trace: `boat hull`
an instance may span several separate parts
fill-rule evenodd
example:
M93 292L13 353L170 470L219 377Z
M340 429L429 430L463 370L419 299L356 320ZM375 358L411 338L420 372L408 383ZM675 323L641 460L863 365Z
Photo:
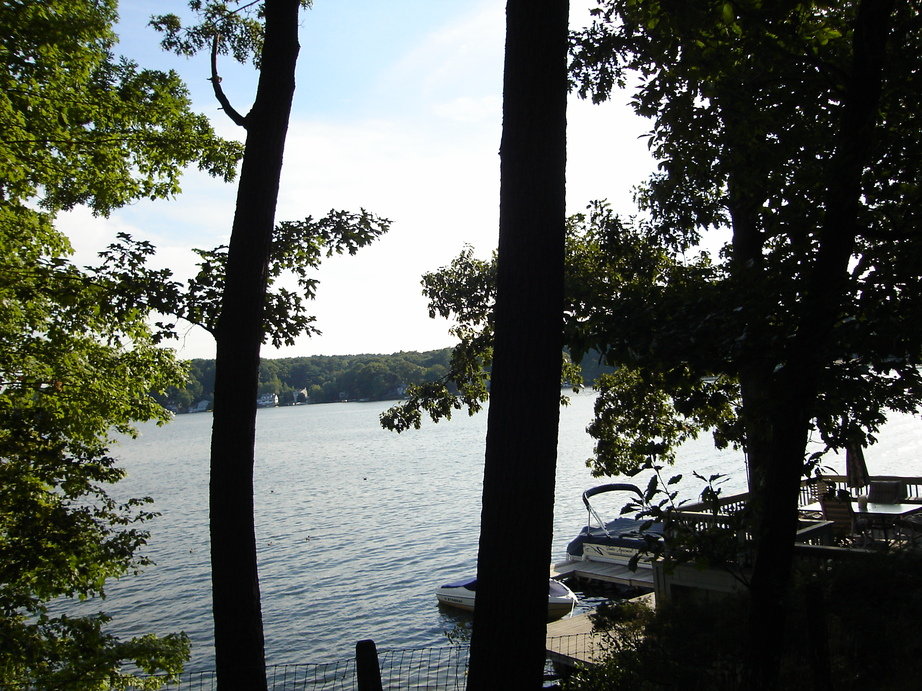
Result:
M449 584L436 589L437 600L443 605L470 612L474 611L476 596L476 578L454 584ZM550 578L548 588L548 600L547 611L549 620L558 619L569 614L574 608L578 600L577 596L564 584Z
M585 526L567 548L567 558L571 561L587 560L623 563L631 559L640 551L653 548L653 552L662 540L662 524L624 518L620 518L606 523L605 528Z
M458 594L447 590L440 589L436 591L436 596L439 602L444 605L467 611L473 611L475 602L475 594L471 592L470 596Z

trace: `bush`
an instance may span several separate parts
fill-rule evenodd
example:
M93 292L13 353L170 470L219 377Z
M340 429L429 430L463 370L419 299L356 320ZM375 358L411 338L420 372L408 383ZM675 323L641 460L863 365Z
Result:
M922 638L918 634L918 624L922 619L922 559L917 555L876 553L799 565L788 601L787 630L781 645L782 662L779 689L833 688L877 691L918 687L917 663L922 657ZM629 689L637 691L652 689L739 689L747 656L747 599L729 596L704 602L672 603L655 611L635 603L600 608L593 616L595 631L604 632L607 648L605 663L579 671L563 685L565 690Z

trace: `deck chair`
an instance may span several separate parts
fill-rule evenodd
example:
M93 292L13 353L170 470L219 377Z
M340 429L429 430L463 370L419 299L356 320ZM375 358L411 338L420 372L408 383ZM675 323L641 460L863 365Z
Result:
M818 502L825 496L831 493L835 494L836 486L834 482L818 477L815 482L811 483L810 486L811 502Z
M864 537L868 526L865 519L856 517L849 500L841 500L832 495L826 495L820 498L820 502L824 519L833 523L832 530L833 538L838 542L846 543L853 542L857 536Z
M898 532L898 536L902 538L906 546L916 550L922 547L922 515L915 514L904 518L897 519L894 524Z

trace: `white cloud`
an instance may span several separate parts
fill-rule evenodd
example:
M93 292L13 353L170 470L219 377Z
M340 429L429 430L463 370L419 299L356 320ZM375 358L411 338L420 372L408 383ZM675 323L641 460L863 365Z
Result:
M408 50L403 57L387 70L379 86L382 92L409 90L431 103L452 100L460 95L465 96L501 93L504 36L504 3L499 0L488 0L465 8L465 14L460 14L449 24L431 33Z
M332 208L367 209L393 220L391 232L356 256L330 259L321 269L318 299L310 306L324 335L276 353L266 348L266 356L376 352L440 347L450 343L445 322L429 320L419 284L421 274L445 265L468 243L484 258L496 247L498 224L499 158L504 21L502 0L487 0L471 7L463 6L455 20L412 43L396 63L380 66L375 98L360 101L380 105L374 112L353 111L336 120L322 119L308 109L310 100L301 94L289 130L277 217L280 221L322 215ZM191 273L195 259L190 247L210 247L227 240L233 216L236 188L193 171L185 178L186 193L173 202L137 203L105 221L77 211L67 217L69 231L83 251L95 251L122 230L154 242L162 249L158 265L168 265L185 275ZM616 102L599 107L571 99L568 117L568 210L579 211L592 199L609 198L618 211L631 211L630 190L652 169L644 142L637 138L647 126ZM209 356L213 351L210 337L190 334L184 357ZM227 135L239 136L218 114L214 120Z
M474 123L495 122L502 108L502 99L498 96L485 96L480 98L460 97L447 101L434 104L432 110L436 115L447 120L463 123Z

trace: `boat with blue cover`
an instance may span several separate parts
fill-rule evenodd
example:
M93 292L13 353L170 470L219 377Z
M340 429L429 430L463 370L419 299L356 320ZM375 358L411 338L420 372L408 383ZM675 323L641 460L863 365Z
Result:
M643 500L643 493L636 485L625 483L611 483L590 488L583 493L582 499L589 513L587 524L569 544L567 548L567 556L570 561L586 560L621 563L626 563L640 551L650 547L656 547L663 539L663 524L647 519L636 519L621 517L609 521L603 520L590 501L591 497L610 492L619 492L628 494L628 501L641 505Z

